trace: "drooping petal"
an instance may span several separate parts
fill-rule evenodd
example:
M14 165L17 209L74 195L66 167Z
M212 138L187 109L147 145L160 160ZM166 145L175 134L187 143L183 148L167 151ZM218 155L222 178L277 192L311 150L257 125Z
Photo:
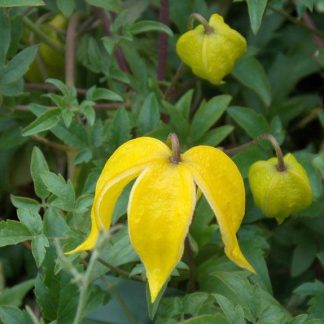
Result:
M112 155L108 160L97 182L93 206L91 212L91 230L89 236L83 243L73 250L68 252L70 254L94 248L100 230L107 230L110 226L114 208L118 198L126 185L135 178L149 165L157 161L167 161L170 154L170 149L162 142L153 138L143 137L128 141L120 146Z
M195 181L202 191L210 205L216 216L225 247L225 253L234 263L255 273L253 268L246 259L242 253L238 244L236 234L243 219L245 208L245 193L243 179L238 169L232 160L222 151L212 147L206 146L197 146L182 154L183 163L192 173Z
M174 268L180 260L183 253L184 241L188 231L189 225L191 222L196 200L195 186L193 178L188 169L180 163L176 165L167 161L164 163L157 163L145 170L136 181L132 189L128 206L129 228L129 232L132 245L144 264L148 280L152 302L154 302L159 292Z

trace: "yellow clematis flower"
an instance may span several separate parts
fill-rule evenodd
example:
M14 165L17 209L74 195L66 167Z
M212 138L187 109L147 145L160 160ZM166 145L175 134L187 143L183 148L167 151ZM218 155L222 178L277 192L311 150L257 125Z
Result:
M306 171L291 153L284 155L284 170L278 170L278 158L273 157L266 161L257 161L249 168L249 182L255 203L267 217L271 217L275 218L279 224L281 223L290 215L306 208L312 203L312 191L308 176Z
M199 25L195 28L183 34L178 40L176 46L176 50L178 55L183 62L191 68L194 74L214 84L220 84L225 75L229 74L238 58L244 54L247 46L245 38L242 35L225 23L223 17L218 14L213 14L210 18L209 22L205 21L203 17L198 14L191 15L203 23Z
M91 213L91 230L87 239L80 245L67 254L93 249L99 234L100 230L106 230L110 227L113 211L118 198L126 185L137 177L131 191L128 206L128 219L131 244L141 259L145 267L151 296L151 301L154 302L164 284L182 257L184 246L184 241L191 223L196 201L196 185L200 188L215 214L218 222L225 248L226 255L239 266L254 272L252 267L243 255L238 244L236 234L241 224L245 208L245 192L242 176L233 161L224 153L220 150L209 146L196 146L180 155L179 144L175 135L171 133L172 150L164 143L156 139L148 137L142 137L128 141L119 147L108 160L97 182L94 200Z

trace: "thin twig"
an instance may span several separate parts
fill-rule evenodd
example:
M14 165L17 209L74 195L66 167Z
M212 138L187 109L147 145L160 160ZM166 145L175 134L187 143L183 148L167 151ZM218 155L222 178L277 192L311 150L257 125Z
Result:
M176 72L173 77L169 86L165 92L164 97L167 101L170 98L171 94L175 87L178 81L181 77L183 74L185 70L185 66L183 62L181 62Z
M22 20L27 27L43 42L55 50L61 53L64 53L64 48L56 41L50 38L43 32L41 30L39 27L40 26L35 25L28 17L24 16L22 19Z
M305 22L305 24L314 30L318 30L317 29L314 22L313 21L310 15L305 11L303 15L303 18ZM316 35L314 35L313 38L315 43L318 47L322 47L324 46L324 42L323 38L320 37Z
M51 84L43 83L25 83L25 89L28 90L46 90L52 92L59 92L60 90L58 88ZM77 93L81 95L85 95L87 92L87 90L86 89L76 88Z
M64 144L58 143L47 139L47 138L37 135L31 135L30 137L37 142L38 142L46 146L59 150L64 152L69 153L75 152L75 149Z
M95 8L94 11L101 21L105 34L109 37L112 37L112 35L110 27L110 23L109 19L105 10L101 8ZM124 72L130 73L128 66L121 48L118 45L115 50L115 55L117 63L121 70Z
M194 292L196 289L196 273L197 271L193 253L190 242L188 236L185 240L185 250L187 255L189 268L189 277L188 288L188 292Z
M77 33L76 31L79 20L81 16L81 14L80 13L76 13L71 16L68 25L66 37L65 60L65 81L67 86L74 87L75 83L75 69L76 59L75 61L76 53L76 43Z
M168 39L168 35L165 33L160 33L159 35L158 50L158 63L157 76L158 80L163 80L165 79L166 69L167 57ZM169 24L169 0L160 0L160 22L168 26Z
M322 39L324 39L324 33L307 25L303 21L293 17L284 11L270 6L269 8L276 13L280 15L289 21L293 23L306 29L310 32L316 35Z
M114 266L105 260L99 257L98 260L100 263L109 269L113 272L114 272L122 277L129 279L133 279L141 282L145 282L145 281L141 276L133 275L135 276L130 276L130 273L120 268Z
M265 140L269 141L272 145L276 153L276 155L278 159L278 164L277 169L280 171L285 171L286 167L284 161L284 157L281 149L279 144L276 139L272 134L262 134L251 141L247 143L237 146L233 148L224 150L225 154L234 154L248 148L258 144L262 141Z

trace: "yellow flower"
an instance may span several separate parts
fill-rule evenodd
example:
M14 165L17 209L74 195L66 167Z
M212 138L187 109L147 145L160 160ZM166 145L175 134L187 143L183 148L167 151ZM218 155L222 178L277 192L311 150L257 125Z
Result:
M250 167L249 174L249 182L255 203L267 217L275 217L278 223L282 223L286 217L309 206L312 201L312 191L306 171L298 162L292 154L286 154L284 158L285 170L279 171L277 167L278 165L278 158L272 158L266 161L257 161Z
M97 182L95 196L91 214L91 231L88 237L83 243L73 250L69 254L94 248L100 230L107 230L110 226L114 207L118 198L126 185L137 177L131 191L128 206L128 213L129 233L132 245L144 264L146 270L152 302L155 300L162 287L183 255L184 241L191 223L196 201L196 186L198 186L207 199L217 218L225 248L226 255L239 266L254 272L252 267L242 254L236 236L244 215L245 203L245 193L243 181L239 171L236 166L226 154L215 148L207 146L197 146L192 148L180 155L179 148L176 136L172 133L171 138L173 150L157 139L146 137L142 137L128 141L118 148L108 160Z
M209 24L199 25L194 29L187 32L178 39L176 46L177 53L183 62L191 68L194 74L214 84L220 84L225 75L229 74L238 58L243 55L246 50L246 41L244 37L224 22L223 17L217 14L214 14L210 17ZM200 20L203 19L200 15L194 14L199 17Z

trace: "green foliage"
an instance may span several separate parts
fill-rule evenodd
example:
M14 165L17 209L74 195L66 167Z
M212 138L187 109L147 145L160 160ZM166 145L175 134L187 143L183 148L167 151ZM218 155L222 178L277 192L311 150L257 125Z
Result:
M153 319L154 323L266 323L321 324L324 319L324 273L324 215L323 190L324 168L323 138L324 116L322 105L323 83L323 1L300 0L296 1L205 1L201 0L169 1L169 8L161 8L162 1L75 0L68 1L0 0L0 188L1 210L0 235L0 322L5 324L48 323L125 323L146 323ZM285 153L292 152L307 171L313 192L313 204L308 208L293 215L280 225L265 217L255 205L249 186L246 182L246 213L238 237L242 250L257 272L253 275L239 269L226 257L215 218L205 198L198 199L183 258L174 270L158 299L153 305L149 302L145 269L131 245L127 225L127 207L131 186L127 186L121 195L114 212L111 231L101 235L95 250L75 255L63 254L79 244L89 234L91 209L97 179L109 156L124 142L139 136L151 136L165 141L170 131L178 134L182 151L196 145L219 146L232 157L245 180L252 162L275 156L272 146L265 142L251 146L246 144L263 134L272 133ZM224 15L225 21L247 38L248 49L221 85L215 86L196 78L188 68L177 74L179 62L175 52L176 39L187 30L189 15L196 11L207 19L214 11ZM47 23L56 16L67 20L60 26L51 26ZM68 23L72 31L72 42L67 33ZM54 43L62 44L59 50L52 48ZM38 82L29 80L30 74L38 78ZM169 10L168 20L162 15ZM34 67L41 67L37 76ZM61 60L61 67L55 64Z

